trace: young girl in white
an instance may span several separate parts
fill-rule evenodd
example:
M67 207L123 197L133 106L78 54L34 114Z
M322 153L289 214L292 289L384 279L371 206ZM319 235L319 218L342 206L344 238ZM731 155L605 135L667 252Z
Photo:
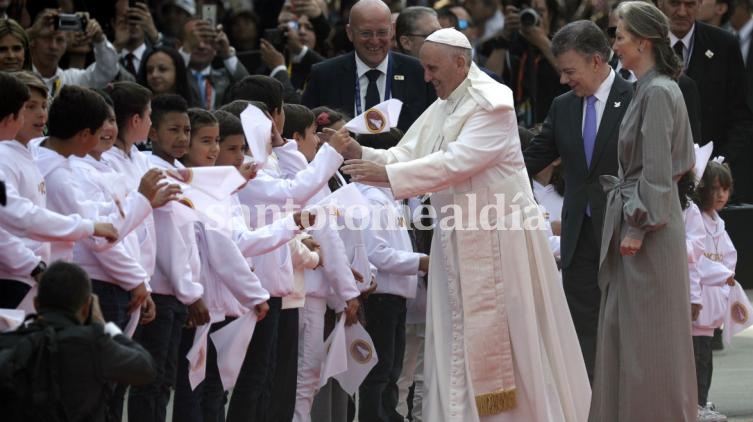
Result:
M694 314L698 316L693 322L693 340L696 365L698 392L699 421L726 421L726 416L717 413L707 401L713 371L712 342L714 329L722 325L726 308L730 286L734 285L734 274L737 258L737 252L725 230L725 225L718 213L727 203L733 183L732 177L728 167L715 161L709 161L696 190L696 202L700 209L705 232L704 243L704 252L697 264L697 270L699 274L701 307L693 306Z

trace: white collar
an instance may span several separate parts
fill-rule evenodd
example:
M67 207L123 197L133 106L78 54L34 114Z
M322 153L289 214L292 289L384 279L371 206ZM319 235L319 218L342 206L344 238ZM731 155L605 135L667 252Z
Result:
M209 76L211 73L212 67L211 69L211 64L199 71L192 69L191 68L191 73L194 77L195 79L195 76L197 73L202 75L205 76Z
M356 69L358 78L362 77L365 73L372 69L372 68L365 64L359 57L357 53L355 53ZM385 76L387 73L390 53L388 53L381 63L375 68L381 71Z
M138 46L138 47L131 51L125 48L121 51L121 57L126 57L129 53L134 55L138 60L141 60L146 49L146 43L142 43L142 44Z
M605 105L608 99L613 83L615 79L615 72L610 67L610 71L608 75L600 85L594 94L598 101Z
M694 35L695 23L693 25L684 37L680 39L671 32L669 32L670 40L670 47L674 47L674 46L678 40L682 41L685 48L689 49L692 44L693 36Z
M43 76L41 74L33 63L32 64L32 72L40 76L46 84L58 78L62 75L63 71L60 67L57 68L55 73L52 77L46 78Z
M738 32L738 35L741 42L746 40L751 36L751 32L753 32L753 17L750 18L741 28Z

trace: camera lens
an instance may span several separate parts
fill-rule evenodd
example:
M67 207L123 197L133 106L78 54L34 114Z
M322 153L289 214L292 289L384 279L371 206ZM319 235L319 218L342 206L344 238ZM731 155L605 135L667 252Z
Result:
M534 9L530 8L526 8L520 12L520 21L522 26L536 26L539 22L539 18L540 20L538 13Z

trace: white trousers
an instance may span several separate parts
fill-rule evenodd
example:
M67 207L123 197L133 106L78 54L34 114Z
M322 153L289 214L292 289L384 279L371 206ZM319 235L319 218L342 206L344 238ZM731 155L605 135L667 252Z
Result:
M318 388L322 363L324 356L323 338L324 332L324 317L326 310L326 299L306 296L305 303L299 315L298 370L295 407L293 422L311 422L310 413L314 397Z
M406 343L402 371L397 383L399 391L399 398L397 411L407 419L408 411L408 406L407 399L411 385L415 382L414 392L412 406L412 417L414 422L422 422L423 372L425 329L425 323L420 324L406 324Z

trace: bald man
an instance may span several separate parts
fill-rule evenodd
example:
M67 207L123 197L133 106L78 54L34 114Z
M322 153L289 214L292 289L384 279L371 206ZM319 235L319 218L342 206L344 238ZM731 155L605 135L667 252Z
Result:
M586 420L590 401L590 388L577 339L553 257L548 248L544 217L534 201L522 156L511 89L487 77L471 60L471 46L466 36L451 27L431 33L419 52L426 79L434 86L439 98L415 121L398 146L385 151L361 147L344 131L334 132L329 140L341 150L347 147L345 171L357 182L390 187L397 200L433 192L431 199L439 224L435 230L430 257L424 378L423 419L429 421L558 421L573 422Z
M399 53L390 51L394 34L389 7L382 0L360 0L352 7L346 31L348 37L354 45L355 51L324 61L313 66L301 102L310 108L325 106L351 114L355 116L377 104L390 98L397 98L403 102L403 106L398 124L399 129L406 130L436 97L433 89L430 85L423 82L423 71L418 59Z

